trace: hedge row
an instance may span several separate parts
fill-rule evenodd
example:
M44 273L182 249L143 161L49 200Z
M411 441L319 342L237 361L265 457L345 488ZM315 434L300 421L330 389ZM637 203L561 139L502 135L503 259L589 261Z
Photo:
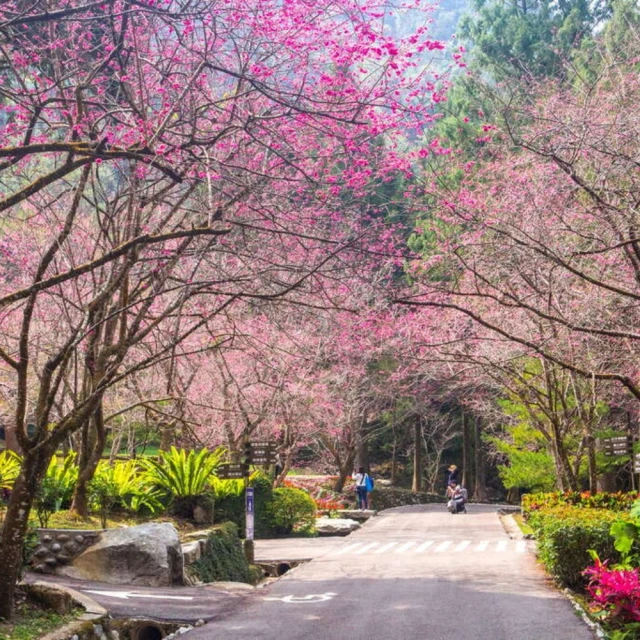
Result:
M624 518L620 513L600 508L588 508L570 505L563 505L544 509L538 509L530 513L527 521L536 533L539 558L550 573L555 576L566 586L577 589L583 589L586 583L583 572L593 562L588 550L594 550L601 559L608 559L613 563L619 562L620 557L614 546L614 541L610 533L612 523Z
M588 491L581 492L575 491L568 491L549 492L526 494L522 497L522 508L525 516L536 511L564 505L570 505L596 509L607 509L617 512L629 510L635 501L640 498L639 492L632 492L600 493L592 494Z

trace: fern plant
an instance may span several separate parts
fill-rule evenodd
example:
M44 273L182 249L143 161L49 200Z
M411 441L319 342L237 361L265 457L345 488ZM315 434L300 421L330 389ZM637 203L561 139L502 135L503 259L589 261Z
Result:
M7 450L0 451L0 489L10 491L15 481L19 474L21 463L21 457L13 451Z
M103 528L106 528L108 515L117 508L134 513L146 511L152 514L162 509L161 496L160 492L152 488L145 474L141 472L140 468L136 461L131 460L110 465L107 461L101 461L89 486L92 510L100 515Z
M78 467L75 463L76 454L70 451L60 464L55 456L51 459L45 475L39 487L34 500L34 508L41 527L47 528L51 515L70 503L78 476Z
M198 451L172 448L168 451L159 453L159 460L146 460L147 476L151 484L166 493L170 500L173 513L187 517L193 517L193 509L199 502L208 497L213 498L211 487L212 480L218 467L223 461L226 452L225 448L219 448L212 452L205 449Z

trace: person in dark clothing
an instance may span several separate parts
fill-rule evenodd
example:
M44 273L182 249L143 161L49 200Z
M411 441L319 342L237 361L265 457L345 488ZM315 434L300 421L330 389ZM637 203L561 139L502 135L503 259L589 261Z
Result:
M456 465L452 464L447 471L447 487L453 482L458 485L458 479L459 471Z

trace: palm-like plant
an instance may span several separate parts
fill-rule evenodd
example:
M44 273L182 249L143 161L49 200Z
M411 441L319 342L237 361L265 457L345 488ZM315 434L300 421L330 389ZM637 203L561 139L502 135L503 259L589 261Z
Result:
M192 515L194 507L199 499L210 494L211 481L217 469L224 459L226 452L225 448L219 448L212 452L205 449L198 451L172 448L167 452L160 452L158 461L152 460L146 460L147 476L150 482L156 487L164 491L171 499L175 512L184 515Z
M11 490L15 481L19 474L21 463L21 457L12 451L8 450L0 451L0 489L5 490Z
M101 461L90 484L90 492L93 509L98 512L102 520L102 524L106 529L107 519L110 512L116 507L135 513L144 510L154 513L161 509L160 493L152 489L145 473L141 473L140 466L133 460L112 465L105 461Z

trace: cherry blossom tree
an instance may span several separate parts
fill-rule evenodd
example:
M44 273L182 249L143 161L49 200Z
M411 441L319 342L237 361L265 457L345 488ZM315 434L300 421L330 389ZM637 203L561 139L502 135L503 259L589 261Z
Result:
M384 30L388 3L363 7L351 0L320 2L262 0L252 3L171 0L162 4L135 0L65 1L55 7L12 0L0 6L0 99L4 105L0 135L0 190L2 274L0 293L2 384L11 390L15 408L13 429L25 459L5 517L0 545L5 570L0 578L0 616L9 618L31 502L51 456L71 435L83 431L83 480L89 477L105 438L105 400L124 381L160 364L219 350L227 338L216 320L240 301L265 302L289 298L295 304L333 305L324 279L376 256L378 262L396 251L392 234L383 228L384 202L364 214L360 204L369 191L411 168L401 140L428 125L438 90L425 68L418 68L415 56L438 46L428 39L426 25L399 41Z
M626 51L620 60L603 55L606 63L595 78L576 77L572 86L540 85L527 104L505 101L505 91L496 95L505 126L501 129L487 122L481 140L492 153L485 163L460 166L460 180L436 178L424 186L436 204L419 224L429 247L426 257L413 263L415 288L398 296L404 304L453 310L463 314L490 331L482 338L515 343L523 356L542 358L552 367L560 366L588 380L619 382L639 400L637 312L638 284L637 196L638 117L635 106L638 96L637 72Z

